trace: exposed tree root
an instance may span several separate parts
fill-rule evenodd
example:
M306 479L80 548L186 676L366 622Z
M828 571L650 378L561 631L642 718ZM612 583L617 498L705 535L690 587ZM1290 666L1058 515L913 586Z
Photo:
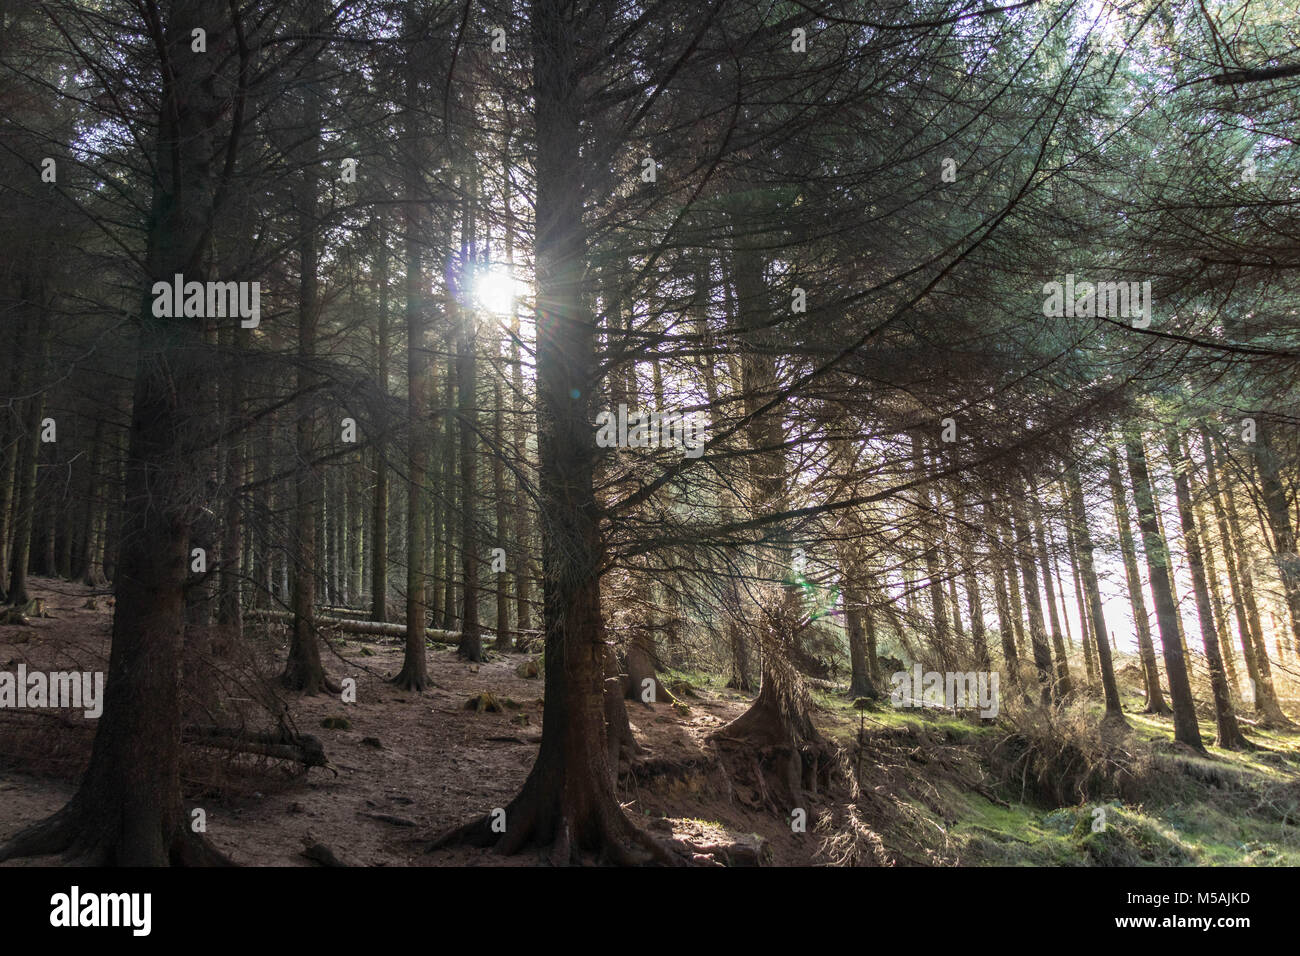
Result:
M79 811L77 797L70 803L50 817L22 830L0 848L0 863L13 859L62 854L66 864L81 866L234 866L232 860L182 823L172 826L164 833L146 826L131 826L128 817L115 827L105 827L102 817Z
M592 809L581 815L555 807L544 813L539 808L539 802L527 786L505 809L506 832L495 832L491 813L439 835L428 847L426 852L458 846L491 847L500 855L514 855L531 846L543 848L551 865L587 864L626 866L682 866L691 863L689 850L675 841L665 842L636 827L616 804L610 809Z
M405 664L396 676L389 682L400 690L416 693L421 693L429 687L430 681L427 673L418 673L419 669Z

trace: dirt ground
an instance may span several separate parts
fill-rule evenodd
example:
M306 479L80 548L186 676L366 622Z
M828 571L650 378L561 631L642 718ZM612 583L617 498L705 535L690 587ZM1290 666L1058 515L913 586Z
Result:
M518 676L519 664L536 658L521 654L495 655L479 666L465 662L450 647L431 646L428 664L433 686L422 695L399 691L385 681L401 667L400 641L349 639L324 658L331 677L356 679L356 704L343 704L337 696L284 695L296 728L321 740L332 768L304 768L285 761L264 761L220 774L186 765L187 807L204 810L208 839L242 865L313 866L302 854L306 843L324 843L345 863L356 865L537 865L546 859L533 850L509 858L475 848L425 852L432 838L446 829L508 804L527 776L540 744L543 680ZM629 815L653 831L697 845L758 845L761 833L765 859L777 865L813 862L818 841L813 834L797 834L772 812L751 807L726 778L704 736L742 712L749 701L740 695L724 698L700 692L683 712L668 703L628 703L632 728L644 752L620 779L620 794ZM60 808L68 799L88 756L94 726L77 712L23 713L0 710L0 841ZM48 616L25 625L0 626L0 670L14 671L21 661L31 670L106 670L111 618L108 596L68 582L34 579L31 596L45 598ZM268 633L265 678L287 650L283 630ZM466 700L485 691L505 705L500 713L466 710ZM57 859L18 860L8 865L48 865ZM325 728L323 720L342 717L347 728Z

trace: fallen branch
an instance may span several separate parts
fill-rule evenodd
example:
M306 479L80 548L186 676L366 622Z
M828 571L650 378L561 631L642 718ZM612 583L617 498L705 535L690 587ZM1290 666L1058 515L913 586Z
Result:
M275 733L244 731L232 728L189 726L184 729L183 738L185 742L238 752L250 753L302 763L307 767L324 767L338 774L330 764L319 739L311 735L299 735L295 737Z

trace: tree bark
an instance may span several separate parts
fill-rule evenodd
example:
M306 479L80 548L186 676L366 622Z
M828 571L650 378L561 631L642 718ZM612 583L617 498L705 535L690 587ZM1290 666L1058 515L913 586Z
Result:
M542 517L546 711L538 757L519 795L506 807L506 834L494 834L487 816L439 840L438 845L458 840L496 844L499 852L514 852L529 844L551 844L553 861L564 863L586 850L617 863L646 861L628 846L634 842L651 857L666 861L668 853L634 827L618 804L609 754L603 686L606 662L605 629L600 602L600 576L604 550L594 486L596 447L590 406L598 377L593 324L584 304L582 285L586 256L581 190L580 121L584 107L577 85L578 26L563 0L535 0L531 10L536 130L537 377L540 510Z
M1218 454L1208 429L1202 422L1201 433L1207 473L1207 485L1224 549L1239 636L1257 714L1264 726L1288 728L1293 725L1280 707L1271 677L1271 667L1263 644L1257 608L1254 600L1252 576L1248 559L1242 547L1239 525L1230 487L1220 485L1218 474Z
M294 568L292 606L295 616L288 659L280 680L286 687L312 696L336 686L327 678L322 665L314 614L321 553L318 538L318 516L323 502L322 475L313 463L317 417L314 364L320 312L319 283L319 230L316 216L319 190L318 156L321 136L321 110L315 83L303 89L301 149L303 153L302 179L297 190L298 240L300 279L298 314L298 365L296 386L299 396L295 434L297 465L294 512Z
M477 483L478 452L477 447L477 316L473 305L459 308L457 359L458 399L457 426L460 442L460 509L462 600L460 655L472 662L482 661L483 655L479 611L479 565L481 560L477 519L478 490ZM462 234L461 267L469 271L475 265L475 239L474 200L477 193L477 177L471 157L468 169L469 185Z
M1045 527L1037 488L1029 497L1030 505L1046 606L1049 613L1050 630L1056 667L1058 692L1063 697L1072 694L1072 683L1066 650L1055 601L1051 569L1052 556L1047 546Z
M1160 681L1160 676L1136 558L1136 551L1126 493L1120 472L1117 451L1112 447L1108 447L1108 478L1126 578L1126 582L1132 608L1142 667L1146 700L1143 712L1154 714L1172 714L1171 710L1165 701Z
M1189 571L1191 575L1202 640L1208 662L1215 708L1219 747L1232 750L1249 746L1237 723L1219 645L1218 635L1213 617L1200 542L1200 531L1196 524L1188 478L1191 463L1184 455L1178 436L1172 429L1166 432L1166 452L1173 471L1175 490Z
M416 112L420 91L412 60L406 67L403 130L403 178L407 202L404 206L405 288L404 298L407 338L407 407L408 417L406 578L406 635L402 668L392 681L400 689L422 694L428 684L426 645L424 634L427 623L426 592L428 569L425 511L427 506L428 426L431 359L426 339L428 322L422 254L421 191L419 184L423 156Z
M1085 503L1077 464L1072 463L1065 476L1071 521L1079 567L1088 604L1088 618L1092 626L1098 665L1102 683L1107 718L1123 721L1121 704L1114 672L1110 643L1107 638L1104 610L1094 563L1094 546L1087 520Z
M388 575L389 473L387 458L387 437L388 423L385 419L373 443L372 459L374 464L375 480L370 541L371 555L371 618L379 623L387 621ZM377 247L376 280L378 287L378 311L376 321L375 351L376 377L381 401L389 396L390 358L389 327L389 256L386 224L383 216L376 216Z
M0 850L0 859L63 852L81 864L138 866L229 862L190 830L183 808L180 782L182 646L190 527L196 507L195 486L206 441L192 418L204 380L205 358L198 326L191 319L154 317L150 292L141 295L139 348L131 423L118 583L104 704L85 775L70 802L54 816L19 833ZM231 78L214 76L221 60L191 51L191 30L203 25L212 34L229 31L227 7L216 0L173 0L166 25L156 26L171 69L163 71L153 199L147 229L145 290L180 273L200 279L214 214L214 141L230 102L222 93ZM209 42L233 45L233 36L212 35Z
M1030 640L1036 672L1041 686L1041 696L1044 703L1060 699L1061 691L1054 670L1051 650L1048 643L1035 574L1031 532L1020 503L1021 487L1017 479L1011 493L1010 510L1012 522L1014 550L1018 560L1026 603L1029 615Z
M1144 549L1155 606L1173 709L1175 740L1200 751L1204 750L1176 619L1178 614L1170 579L1171 569L1169 555L1157 518L1145 453L1139 435L1126 437L1126 452L1140 529L1143 535Z

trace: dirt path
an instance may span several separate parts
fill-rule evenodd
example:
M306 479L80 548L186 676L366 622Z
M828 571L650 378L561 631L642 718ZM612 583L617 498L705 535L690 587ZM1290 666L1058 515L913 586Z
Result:
M535 865L542 857L526 852L510 859L470 848L426 854L423 847L440 831L507 804L521 786L536 756L541 733L543 680L516 674L528 655L496 655L481 665L466 664L451 648L431 647L428 668L434 684L423 696L396 690L384 680L401 666L401 645L348 640L337 655L325 655L331 676L356 679L356 704L343 704L336 696L286 697L296 727L321 739L333 768L303 769L287 764L263 768L257 777L231 780L218 792L190 779L186 805L204 809L208 838L243 865L315 866L302 855L304 840L325 843L345 862L360 865ZM754 842L749 833L763 832L775 863L808 862L810 841L784 838L782 821L740 807L716 771L704 736L745 709L746 698L689 698L685 714L669 704L628 703L634 733L644 749L635 773L623 776L621 795L628 811L654 830L701 844ZM12 711L0 716L0 803L0 841L60 807L71 794L89 751L94 724L79 716L20 720ZM14 671L20 661L30 670L106 670L111 611L107 597L99 595L94 610L85 606L92 590L64 582L34 580L33 595L44 598L50 618L33 620L31 626L0 626L0 669ZM504 707L499 713L466 710L466 700L490 692ZM322 727L327 718L345 718L347 727ZM16 722L26 733L4 732ZM271 648L282 660L283 644Z

